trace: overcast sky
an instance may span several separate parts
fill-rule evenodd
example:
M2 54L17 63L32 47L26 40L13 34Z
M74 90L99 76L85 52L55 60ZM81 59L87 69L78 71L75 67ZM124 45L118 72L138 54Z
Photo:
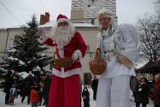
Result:
M34 13L39 21L40 14L42 14L46 12L49 12L51 16L50 20L55 20L58 14L61 13L67 15L70 19L71 5L71 0L0 0L0 28L3 28L13 26L21 25L31 20L31 17ZM146 12L151 13L149 14L154 13L154 6L153 1L155 0L116 0L117 2L117 8L118 23L128 23L135 24L135 21L136 23L138 17L143 17Z

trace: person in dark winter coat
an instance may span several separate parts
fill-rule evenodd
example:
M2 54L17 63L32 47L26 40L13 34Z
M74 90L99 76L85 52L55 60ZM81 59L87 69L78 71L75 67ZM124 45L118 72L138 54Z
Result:
M136 107L139 107L141 103L142 105L142 107L146 107L146 106L149 102L149 96L150 90L148 82L146 78L142 77L141 79L140 77L139 83L136 87L136 98L135 103L136 101Z
M82 94L83 101L84 103L84 107L90 107L90 102L89 104L90 100L90 94L87 87L84 87Z
M43 105L42 104L43 94L43 84L44 84L42 80L40 80L39 83L39 106Z
M48 101L49 93L50 89L51 77L46 74L47 73L43 73L42 72L41 77L43 81L43 86L42 84L43 88L43 94L46 106L47 107L48 107Z
M30 99L31 87L34 81L34 78L32 73L30 72L29 74L25 79L23 83L24 84L23 95L21 100L22 104L25 98L25 96L28 96L27 101L28 104L30 104Z
M135 90L138 83L139 85L139 79L138 81L137 77L132 75L130 81L130 88L133 94L134 100L135 101L136 94L136 90Z
M5 100L5 104L9 104L9 98L10 90L12 86L12 85L14 82L13 77L13 73L11 71L7 71L9 72L5 75L5 79L4 90L5 94L6 92Z
M160 73L158 74L156 74L154 79L155 81L153 93L151 96L151 100L152 99L154 103L154 107L160 107Z
M97 80L96 75L92 81L91 85L93 92L93 100L96 100L97 89L98 85L98 78Z

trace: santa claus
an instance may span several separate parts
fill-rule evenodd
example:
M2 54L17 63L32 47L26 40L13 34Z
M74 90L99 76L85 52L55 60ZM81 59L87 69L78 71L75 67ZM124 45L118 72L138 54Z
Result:
M69 22L68 18L64 15L60 14L57 18L57 24L54 31L53 36L53 38L48 38L44 32L41 33L40 41L47 45L52 46L56 46L57 56L60 58L64 57L68 57L72 56L73 60L74 60L73 64L69 67L65 68L59 68L58 66L54 65L52 72L53 73L52 80L50 87L50 91L49 98L48 107L80 107L80 78L79 74L82 70L82 67L80 62L83 57L84 57L86 50L86 46L85 42L82 37L80 33L76 31L75 30L74 26ZM66 48L72 51L73 52L66 50Z

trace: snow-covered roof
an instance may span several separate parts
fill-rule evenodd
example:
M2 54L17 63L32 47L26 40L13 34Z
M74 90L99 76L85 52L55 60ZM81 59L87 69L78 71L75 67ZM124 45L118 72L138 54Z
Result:
M88 23L74 23L72 24L76 27L97 27L95 25ZM48 22L43 25L39 25L39 27L51 27L56 25L56 21L52 21Z
M83 28L92 27L98 27L94 25L89 23L74 23L72 24L76 27L85 27ZM39 25L39 27L43 28L48 27L52 27L56 25L56 21L55 20L51 20L53 21L50 21L42 25ZM16 25L18 26L13 26L5 28L0 28L1 29L10 29L19 28L23 25Z
M42 25L40 25L38 26L44 28L47 27L51 27L56 25L56 21L54 20L55 21L50 21Z
M72 24L76 27L98 27L94 25L89 23L74 23Z

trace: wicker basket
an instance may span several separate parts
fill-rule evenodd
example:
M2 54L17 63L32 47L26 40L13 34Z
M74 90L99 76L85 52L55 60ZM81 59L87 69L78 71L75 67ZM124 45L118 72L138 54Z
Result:
M102 74L105 70L107 66L107 63L103 60L101 58L100 50L97 50L95 55L95 59L90 61L89 63L90 69L93 74L98 75Z
M57 66L61 68L65 68L69 67L73 64L73 60L72 57L67 57L55 59L55 55L57 52L57 50L54 54L53 60L56 66ZM70 49L66 48L62 49L59 49L58 51L66 49L67 50L71 52L72 53L73 53Z

